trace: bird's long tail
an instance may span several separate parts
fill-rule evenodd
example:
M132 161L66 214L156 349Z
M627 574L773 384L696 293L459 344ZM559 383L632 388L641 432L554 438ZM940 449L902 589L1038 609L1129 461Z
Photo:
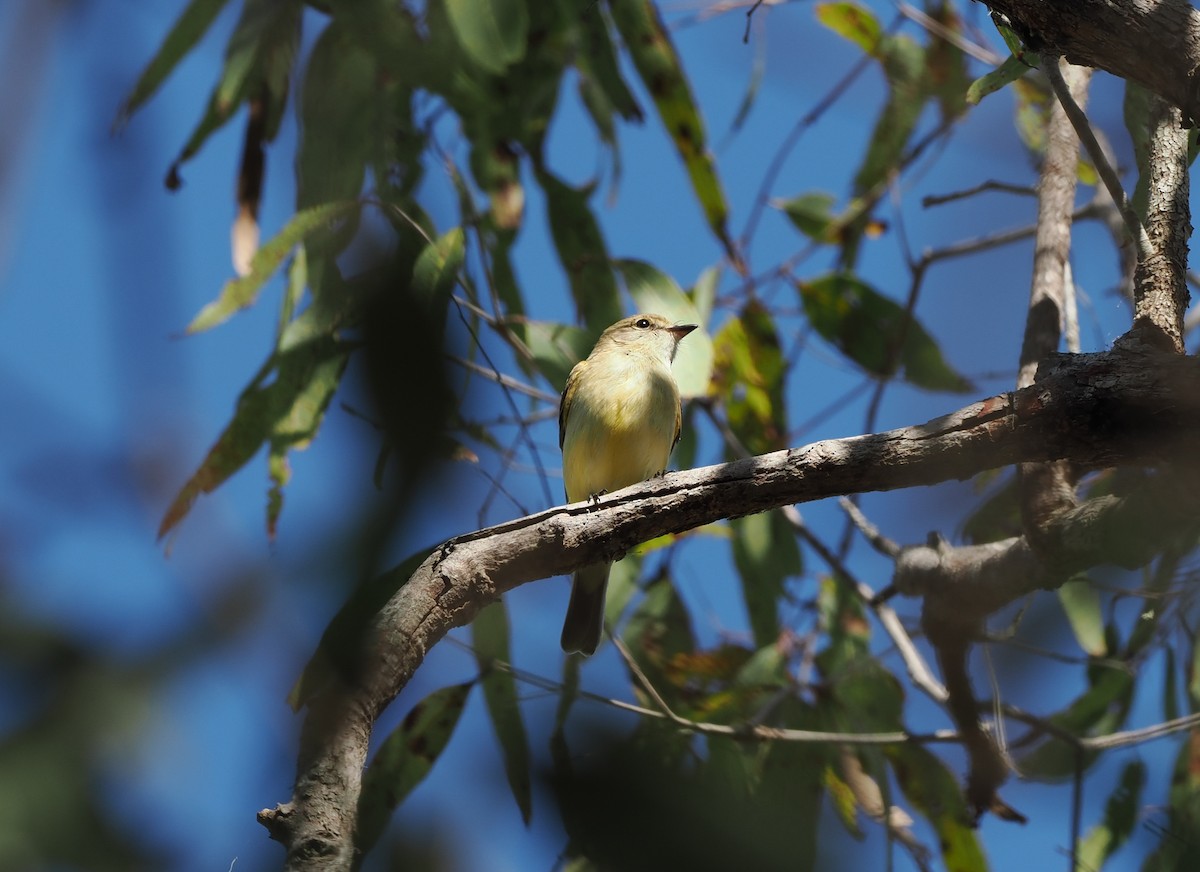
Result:
M577 652L590 656L597 648L602 634L604 621L606 590L611 563L603 563L585 567L574 574L572 590L561 636L561 646L566 653Z

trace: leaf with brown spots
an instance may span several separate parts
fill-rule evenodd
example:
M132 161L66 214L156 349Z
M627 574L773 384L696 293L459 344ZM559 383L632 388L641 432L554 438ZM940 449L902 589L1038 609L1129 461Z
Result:
M615 24L624 41L640 77L652 97L661 119L686 166L691 183L711 229L721 243L730 260L739 271L745 270L741 258L728 231L727 223L729 210L712 155L708 150L705 127L677 52L653 2L649 0L614 0L610 4Z
M365 854L375 843L386 827L393 811L427 775L452 736L466 703L474 681L439 688L414 706L400 725L382 744L364 775L358 806L358 824L355 836L355 848L361 854Z

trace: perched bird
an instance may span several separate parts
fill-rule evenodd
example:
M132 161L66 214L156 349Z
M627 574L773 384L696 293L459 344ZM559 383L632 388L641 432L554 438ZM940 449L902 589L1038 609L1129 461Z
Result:
M638 314L615 323L602 333L589 356L572 368L562 397L559 424L566 495L568 502L581 501L640 482L665 471L670 452L679 438L681 425L681 399L671 368L679 343L697 325L674 325L658 314ZM562 650L590 655L597 649L603 628L606 589L611 563L600 563L576 571L561 638Z

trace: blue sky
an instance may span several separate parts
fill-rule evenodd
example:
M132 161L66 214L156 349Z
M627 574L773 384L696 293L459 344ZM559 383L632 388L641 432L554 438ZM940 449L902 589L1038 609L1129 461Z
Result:
M152 659L179 638L210 631L215 642L191 660L97 750L94 762L116 818L169 852L171 870L263 868L281 856L254 819L255 810L288 799L299 723L283 698L354 575L312 544L381 500L370 484L375 446L361 422L334 409L312 448L297 455L277 541L269 544L262 526L267 474L261 458L195 508L166 553L154 534L163 509L227 421L238 392L270 351L278 284L253 308L207 334L184 338L181 330L230 276L229 240L240 118L183 168L184 189L167 193L161 179L207 100L236 11L235 3L151 103L116 136L109 132L118 104L174 19L179 4L27 2L0 8L0 46L45 47L0 87L0 105L16 107L0 138L10 163L0 166L0 466L0 594L12 614L58 628L105 660L132 664ZM855 49L815 26L808 3L772 9L746 47L740 12L679 31L678 42L708 124L739 233L767 163L793 123L856 58ZM552 803L538 796L530 832L520 826L482 706L471 704L447 753L402 812L403 825L450 839L462 869L549 869L563 844ZM918 310L950 361L990 395L1012 384L1028 286L1030 243L940 265L931 272ZM614 205L595 200L613 256L648 259L686 286L720 259L660 125L621 130L624 172ZM879 76L872 70L803 138L788 159L772 196L822 189L845 196L880 100ZM946 193L992 179L1032 184L1032 161L1012 130L1012 97L1000 93L975 110L936 165L916 178L913 194ZM981 832L997 869L1031 856L1055 865L1067 835L1063 788L1015 783L1004 796L1033 819L1015 840L1012 827L988 819ZM1032 201L1000 193L930 210L905 206L905 230L915 250L1033 221ZM951 534L975 495L966 483L867 497L863 507L891 538L921 542L932 528ZM677 564L703 640L746 631L726 550L714 546L686 551ZM567 586L559 580L524 586L510 596L516 665L555 678L562 669L557 637ZM395 556L477 526L475 510L490 486L478 469L454 467L423 500L421 517L391 544ZM1089 301L1081 313L1085 349L1100 347L1127 328L1127 308L1111 295L1115 260L1096 227L1083 227L1073 266ZM516 265L535 318L570 320L565 280L549 243L541 200L532 184ZM788 384L793 426L803 422L863 380L815 339ZM582 183L598 165L590 131L573 94L567 92L550 138L551 164L561 176ZM268 236L291 215L295 120L290 114L270 152L261 222ZM389 726L430 690L474 675L474 660L460 644L440 645L383 721ZM1095 770L1083 819L1094 822L1123 763L1140 754L1152 768L1146 801L1163 796L1173 745L1117 753ZM1078 692L1078 670L1031 662L1043 680L1005 685L1010 702L1049 712ZM927 420L969 400L895 385L882 406L879 429ZM893 231L864 251L862 272L883 292L902 301L909 281ZM759 272L803 245L783 217L769 209L754 241L752 268ZM1097 121L1125 156L1117 83L1100 77L1093 100ZM614 652L606 649L583 669L587 688L619 697L629 693ZM733 139L726 136L764 39L767 74L750 120ZM862 432L862 400L803 431L803 441ZM555 702L530 690L525 715L535 753L544 754ZM430 171L425 202L442 231L455 219L445 179ZM877 832L853 845L833 825L832 848L878 865L884 848ZM0 672L1 729L17 724L30 703ZM802 506L808 523L824 537L837 537L843 520L835 505ZM509 477L514 494L532 511L546 504L535 475L517 472ZM886 583L887 563L860 547L853 567L874 587ZM535 434L553 474L558 460L551 424ZM930 707L912 698L909 723L929 722ZM1158 701L1139 700L1140 724L1157 719ZM500 498L485 521L500 521L517 511ZM310 14L305 35L310 44L322 21ZM890 20L892 4L875 3L881 19ZM777 287L767 299L795 306ZM711 439L699 456L715 460Z

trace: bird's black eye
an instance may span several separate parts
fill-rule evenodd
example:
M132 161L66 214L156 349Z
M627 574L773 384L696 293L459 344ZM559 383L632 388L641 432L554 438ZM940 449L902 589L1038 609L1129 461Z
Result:
M645 318L641 318L636 321L634 326L639 329L648 329L650 326L650 321Z

